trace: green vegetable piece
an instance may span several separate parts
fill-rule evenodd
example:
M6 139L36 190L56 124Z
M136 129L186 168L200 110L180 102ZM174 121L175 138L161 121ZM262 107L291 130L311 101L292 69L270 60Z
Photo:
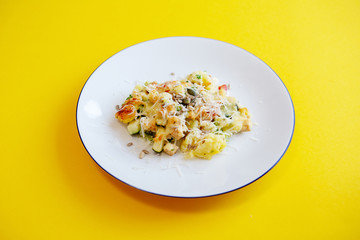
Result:
M164 137L165 132L165 128L163 128L159 127L157 133L156 131L156 135L154 139L154 143L152 149L156 152L160 153L163 149L165 136Z
M161 142L154 142L152 149L156 152L158 153L162 152L164 144L164 141L159 141Z
M149 140L149 141L153 141L153 137L149 135L146 135L145 133L145 138Z
M132 135L139 133L141 128L140 125L140 121L138 120L133 120L135 121L130 122L127 127L128 132Z

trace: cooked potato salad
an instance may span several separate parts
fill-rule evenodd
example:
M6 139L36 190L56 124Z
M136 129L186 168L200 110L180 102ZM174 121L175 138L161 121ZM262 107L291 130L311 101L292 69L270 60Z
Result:
M171 156L175 154L179 148L188 158L197 157L207 159L211 159L213 155L221 152L226 145L227 139L232 135L239 132L251 130L251 116L246 107L242 107L234 97L228 96L228 85L216 86L216 79L206 72L198 71L190 74L185 79L161 83L153 82L147 82L143 85L137 85L133 91L125 101L115 115L116 118L127 125L128 132L133 135L137 134L153 142L153 150L159 153L163 151Z

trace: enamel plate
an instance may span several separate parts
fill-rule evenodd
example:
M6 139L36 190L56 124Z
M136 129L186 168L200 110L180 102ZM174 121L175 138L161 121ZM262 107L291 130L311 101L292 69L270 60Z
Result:
M204 197L226 193L243 187L260 178L278 163L289 146L293 133L295 120L293 104L290 96L282 81L271 68L254 55L236 46L216 40L196 37L170 37L143 42L125 49L112 56L97 68L84 85L78 101L77 110L77 124L80 137L87 151L97 164L112 176L125 183L138 189L155 194L176 197ZM219 80L218 85L230 84L230 95L236 97L242 106L249 108L254 124L252 131L235 134L229 140L225 149L210 160L196 159L184 159L183 153L179 152L172 157L165 154L157 155L151 149L151 145L142 138L131 136L127 133L126 125L115 119L116 105L121 105L132 91L136 84L151 81L163 82L173 79L180 79L197 70L206 71ZM139 155L142 149L147 149L150 153L140 160ZM130 142L134 143L131 147L126 146Z

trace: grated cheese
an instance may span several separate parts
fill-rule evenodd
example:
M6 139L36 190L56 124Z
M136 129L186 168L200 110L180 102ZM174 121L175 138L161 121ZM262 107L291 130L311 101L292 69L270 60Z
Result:
M260 141L259 140L258 138L254 137L250 137L250 139L256 142Z
M181 170L179 166L180 165L175 165L175 167L180 177L184 176L183 175Z

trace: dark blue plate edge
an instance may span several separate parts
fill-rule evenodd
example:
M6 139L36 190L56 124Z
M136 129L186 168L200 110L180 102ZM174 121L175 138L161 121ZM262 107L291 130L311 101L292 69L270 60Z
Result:
M274 70L260 58L248 51L240 47L224 41L209 38L192 36L171 36L169 37L164 37L160 38L152 39L134 44L119 51L108 58L96 68L88 78L83 86L81 90L77 101L76 112L76 122L78 134L81 141L83 145L87 152L97 165L101 168L107 173L111 176L123 183L136 189L159 196L174 198L183 198L187 199L198 198L206 198L221 195L235 191L245 187L256 181L261 178L277 165L284 155L288 149L292 140L294 132L295 126L295 111L293 102L289 92L287 88L284 83ZM196 38L205 39L209 40L216 41L230 45L240 49L248 53L256 58L262 62L276 75L283 85L289 97L292 106L293 112L293 119L294 119L292 131L289 141L284 151L277 161L265 172L257 178L250 182L237 188L227 191L210 195L200 196L188 196L190 197L182 196L175 196L157 193L142 189L132 185L116 177L110 173L100 165L90 153L85 144L81 136L79 128L78 119L77 114L78 116L78 110L80 98L83 91L87 83L91 77L97 70L99 68L106 62L119 53L127 49L143 43L167 38Z

